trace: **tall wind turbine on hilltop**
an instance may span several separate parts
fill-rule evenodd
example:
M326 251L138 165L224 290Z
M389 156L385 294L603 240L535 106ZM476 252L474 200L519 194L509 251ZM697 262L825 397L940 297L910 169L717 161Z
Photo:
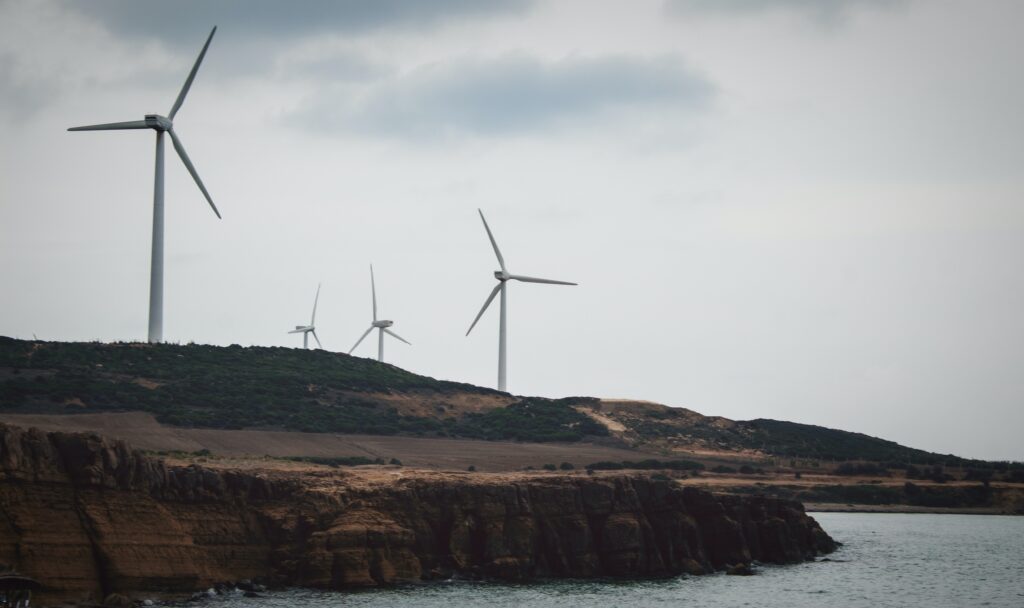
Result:
M300 325L295 327L295 329L288 332L290 334L303 333L303 348L308 350L308 338L311 333L321 349L323 348L315 332L315 318L321 284L318 284L314 302L310 324L304 326Z
M502 270L494 272L494 276L499 282L490 293L480 311L466 332L467 337L497 294L501 293L500 306L499 337L498 370L498 390L506 392L507 382L507 281L514 280L524 282L563 285L578 285L576 283L509 274L500 250L481 210L477 209L482 221L500 266Z
M162 341L163 307L164 204L164 133L168 134L178 155L218 218L222 217L188 156L180 139L173 129L173 120L185 99L217 28L214 26L167 117L150 113L142 120L92 125L70 128L69 131L89 131L151 129L156 131L156 150L151 265L148 341L154 343Z
M384 334L386 333L399 340L407 344L412 345L396 333L389 329L394 323L392 320L377 320L377 304L375 288L375 283L372 264L370 267L371 277L372 302L373 312L373 320L370 326L364 333L350 350L348 354L351 354L375 327L378 329L378 361L383 363L384 341Z

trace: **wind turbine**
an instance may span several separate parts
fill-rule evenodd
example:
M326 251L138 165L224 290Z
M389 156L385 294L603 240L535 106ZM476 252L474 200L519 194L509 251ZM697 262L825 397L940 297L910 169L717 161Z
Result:
M468 336L497 294L501 293L500 306L499 339L498 368L498 390L506 391L507 377L507 281L512 280L531 283L538 283L562 285L578 285L576 283L509 274L500 250L481 210L477 209L482 221L499 263L501 270L494 272L494 276L499 282L490 293L480 311L467 331L465 336Z
M169 135L175 150L217 216L221 217L219 212L188 156L180 139L173 129L173 120L185 99L217 28L214 26L167 117L155 114L147 114L143 120L101 124L69 128L68 131L90 131L152 129L156 131L156 150L152 238L148 341L154 343L162 341L163 300L164 208L164 133Z
M315 332L315 318L321 284L318 284L310 324L305 326L300 325L295 327L295 329L288 332L290 334L303 333L303 348L308 350L308 338L309 334L312 334L318 345L322 350L323 348Z
M374 328L378 328L378 361L383 363L384 343L384 334L386 333L399 340L407 344L412 345L396 333L389 329L394 323L392 320L377 320L377 304L375 288L375 283L372 264L370 267L373 310L373 320L370 326L364 333L350 350L348 354L352 353Z

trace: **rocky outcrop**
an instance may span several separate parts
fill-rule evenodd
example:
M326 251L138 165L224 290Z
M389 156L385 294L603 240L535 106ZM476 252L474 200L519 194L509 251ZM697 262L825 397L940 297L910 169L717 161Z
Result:
M395 470L365 474L330 471L218 470L196 466L170 467L119 442L93 435L50 433L0 425L0 561L44 582L43 601L101 599L112 593L132 595L191 591L221 581L261 578L275 583L333 588L382 585L461 575L520 581L541 577L654 576L708 572L754 561L777 563L797 562L834 549L834 543L798 503L779 499L721 496L640 475L546 477L420 473Z

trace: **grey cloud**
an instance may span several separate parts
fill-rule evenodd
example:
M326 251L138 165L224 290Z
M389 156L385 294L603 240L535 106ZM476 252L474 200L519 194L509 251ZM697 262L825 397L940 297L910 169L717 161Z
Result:
M358 53L352 52L335 52L307 60L290 61L277 67L278 77L285 79L314 79L319 82L356 82L376 80L392 75L395 71L394 67L373 61Z
M53 84L35 79L25 78L23 74L18 74L26 70L19 70L16 59L12 54L0 53L0 98L3 102L0 106L0 118L11 120L22 120L30 117L38 110L44 106L55 93L56 88Z
M448 20L463 18L480 18L524 13L532 5L532 0L304 0L300 2L282 2L278 0L179 0L174 2L163 0L92 0L88 2L75 2L64 0L64 5L69 9L99 21L112 31L123 34L156 37L172 45L190 44L196 35L207 31L213 25L223 26L248 37L275 39L330 32L359 33L391 27L419 27L436 25Z
M289 118L290 122L314 131L335 130L363 132L410 139L458 134L508 135L572 123L603 113L632 106L658 104L693 110L705 107L714 95L714 85L672 56L651 59L622 56L594 58L569 58L548 64L524 55L510 55L487 61L464 60L422 67L392 79L384 80L361 91L340 87L323 90Z
M887 8L902 4L904 0L666 0L665 8L670 15L681 16L697 13L712 13L727 14L758 13L776 10L798 11L821 23L834 23L841 20L851 11L861 8Z

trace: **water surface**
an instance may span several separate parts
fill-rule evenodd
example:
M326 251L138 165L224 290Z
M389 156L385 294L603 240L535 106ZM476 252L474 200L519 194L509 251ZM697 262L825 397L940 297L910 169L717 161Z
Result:
M293 589L257 598L228 595L209 600L219 608L452 608L462 606L506 608L617 606L643 608L656 606L794 608L827 606L831 608L866 608L895 607L964 608L983 606L1003 608L1024 608L1024 517L961 515L822 513L814 514L825 530L845 545L826 560L790 566L760 566L756 576L742 577L721 575L688 576L656 581L562 581L525 585L464 582L441 583L352 593Z

